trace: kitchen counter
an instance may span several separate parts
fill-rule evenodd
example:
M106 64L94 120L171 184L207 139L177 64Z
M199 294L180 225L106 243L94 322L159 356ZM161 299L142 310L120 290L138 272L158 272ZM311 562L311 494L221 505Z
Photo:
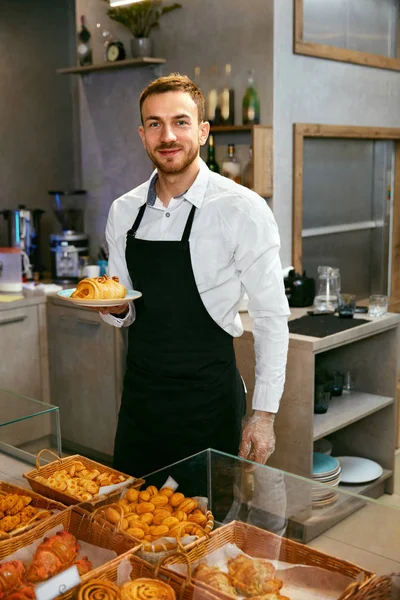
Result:
M5 311L17 308L23 308L42 304L46 304L46 296L41 294L33 294L30 292L24 292L12 294L0 294L0 300L2 297L22 295L25 297L19 300L11 301L0 301L0 311Z

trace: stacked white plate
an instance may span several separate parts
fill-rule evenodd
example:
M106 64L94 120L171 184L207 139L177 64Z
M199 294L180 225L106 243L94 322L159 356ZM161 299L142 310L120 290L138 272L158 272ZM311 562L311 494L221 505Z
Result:
M339 461L335 458L329 455L318 452L313 452L313 481L320 483L330 488L334 488L339 485L341 472L341 466ZM327 487L317 486L313 486L312 491L312 508L324 507L337 501L338 496L334 489L329 489Z

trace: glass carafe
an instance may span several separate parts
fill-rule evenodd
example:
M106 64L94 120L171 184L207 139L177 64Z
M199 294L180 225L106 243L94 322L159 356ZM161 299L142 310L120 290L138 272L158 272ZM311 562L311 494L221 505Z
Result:
M318 271L317 294L314 300L314 307L317 312L334 312L338 307L338 301L340 290L340 274L339 269L326 266L319 266L317 270Z

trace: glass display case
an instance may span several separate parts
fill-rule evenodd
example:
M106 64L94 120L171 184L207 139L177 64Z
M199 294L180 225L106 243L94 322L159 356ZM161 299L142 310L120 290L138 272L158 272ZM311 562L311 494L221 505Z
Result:
M61 437L59 413L58 407L0 388L0 451L35 465L36 454L43 448L52 449L61 457Z
M229 455L212 450L207 450L146 476L146 486L153 485L161 488L171 476L179 485L178 490L188 496L199 496L208 498L208 508L213 512L216 528L236 520L244 522L338 558L356 564L367 571L382 575L400 571L400 507L391 506L348 491L344 492L335 487L325 485L266 466L260 465Z

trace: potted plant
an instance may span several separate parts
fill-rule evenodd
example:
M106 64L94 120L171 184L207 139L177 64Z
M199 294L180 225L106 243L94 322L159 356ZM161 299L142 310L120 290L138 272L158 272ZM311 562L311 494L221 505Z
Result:
M107 14L111 19L120 23L130 30L134 37L131 42L132 57L152 56L152 47L150 37L151 30L159 28L159 22L162 16L178 8L183 6L176 2L169 5L163 5L162 0L143 0L129 5L116 8L109 8Z

